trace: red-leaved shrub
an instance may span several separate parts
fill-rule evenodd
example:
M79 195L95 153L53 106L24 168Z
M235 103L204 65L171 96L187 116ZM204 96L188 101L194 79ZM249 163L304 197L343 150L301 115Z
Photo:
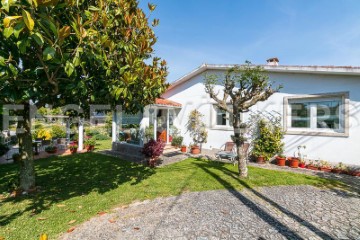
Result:
M156 140L152 139L147 143L145 144L142 150L142 153L146 156L152 158L156 158L160 156L163 152L164 150L165 144L163 141L159 140L160 141L154 141Z

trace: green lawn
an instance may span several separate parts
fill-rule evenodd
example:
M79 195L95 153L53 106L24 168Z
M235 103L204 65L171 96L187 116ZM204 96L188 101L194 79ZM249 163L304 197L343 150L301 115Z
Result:
M108 140L97 140L96 142L95 151L98 151L111 149L112 145L112 140L110 139Z
M116 206L129 204L135 200L151 199L162 196L178 195L183 192L192 191L199 191L219 189L240 189L248 187L307 184L319 186L329 186L340 185L337 182L310 176L249 167L249 178L244 181L238 180L236 167L231 164L227 164L191 159L161 168L152 169L115 158L94 153L86 153L60 157L53 157L36 161L37 179L37 185L41 187L41 191L35 195L16 198L5 198L0 201L0 238L11 239L37 239L41 233L47 233L51 239L55 239L58 235L71 227L87 220L101 211L107 211ZM5 192L9 181L15 177L17 166L13 165L1 165L0 170L0 192ZM74 219L75 223L69 224Z

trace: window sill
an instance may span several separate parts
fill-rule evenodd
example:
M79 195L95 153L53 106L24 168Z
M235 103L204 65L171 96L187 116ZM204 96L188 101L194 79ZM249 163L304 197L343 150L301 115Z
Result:
M233 127L225 126L215 126L210 129L212 130L216 130L229 131L233 131L234 130Z
M296 135L313 136L320 136L337 137L349 137L349 133L347 132L342 132L344 133L338 132L330 132L312 131L307 131L289 130L284 134L289 135Z

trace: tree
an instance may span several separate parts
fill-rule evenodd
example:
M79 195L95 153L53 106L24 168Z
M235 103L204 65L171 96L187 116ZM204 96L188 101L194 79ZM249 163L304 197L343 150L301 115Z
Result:
M281 87L272 88L273 83L269 82L269 79L263 67L259 66L254 66L247 60L245 65L233 67L226 71L226 73L221 83L218 75L207 75L205 78L205 90L210 96L210 97L216 101L217 105L220 109L228 112L232 116L233 122L234 134L232 137L236 145L239 174L240 177L247 177L248 172L245 155L242 151L242 146L246 139L244 138L243 131L240 129L247 127L241 122L240 113L248 112L250 108L258 102L267 100L272 94L278 91ZM219 98L219 92L215 92L215 86L220 83L223 85L223 96Z
M91 104L110 104L113 108L117 105L123 106L126 112L136 112L162 94L167 86L165 82L167 73L166 62L157 57L153 57L153 46L156 42L156 37L149 23L149 17L139 8L137 0L123 0L119 1L111 0L67 0L63 1L53 0L2 0L0 14L0 104L20 104L25 107L17 113L24 119L18 125L18 134L21 158L20 165L20 187L24 190L29 190L35 186L35 174L32 150L31 127L31 119L30 112L33 105L39 108L49 104L55 107L63 106L67 104L77 104L87 112ZM148 4L150 12L154 11L156 5ZM153 28L160 22L155 18L152 22Z
M193 110L189 113L187 125L187 129L190 133L190 137L192 137L195 146L198 146L198 144L206 143L207 141L208 132L206 131L206 127L202 120L202 117L205 116L198 111L197 109Z

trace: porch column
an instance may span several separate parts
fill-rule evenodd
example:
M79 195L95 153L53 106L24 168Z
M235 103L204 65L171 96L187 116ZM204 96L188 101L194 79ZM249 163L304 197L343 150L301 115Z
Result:
M81 151L83 150L83 140L84 138L83 134L84 136L83 131L84 133L83 120L81 119L79 119L79 125L78 129L79 133L78 144L78 150Z
M70 130L71 132L70 127L70 118L67 118L66 123L66 145L68 145L70 141Z
M116 111L113 112L112 123L112 142L116 142L117 140L117 130L116 132L117 126L117 120Z
M170 132L169 123L169 108L167 108L167 125L166 138L166 142L169 143L169 130Z
M154 114L153 112L154 116L154 140L157 140L157 108L154 108Z

